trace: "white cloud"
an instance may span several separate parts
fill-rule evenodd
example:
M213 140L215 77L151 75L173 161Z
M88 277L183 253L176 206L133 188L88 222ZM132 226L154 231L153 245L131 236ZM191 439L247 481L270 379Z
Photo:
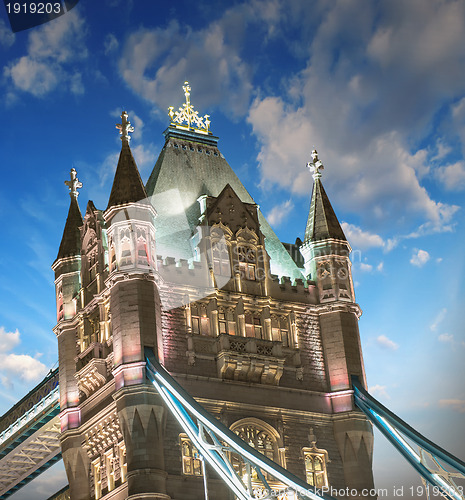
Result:
M439 325L444 319L445 318L447 313L447 309L446 308L442 308L436 316L433 322L430 326L431 331L436 331Z
M369 264L361 262L359 268L360 266L360 270L364 272L371 272L373 270L373 266Z
M15 35L7 25L3 19L0 19L0 45L4 46L4 47L8 48L12 46L15 40Z
M7 332L2 325L0 328L0 353L4 353L12 349L20 343L20 334L18 330L14 332Z
M87 50L84 44L85 33L86 33L84 20L80 17L76 9L66 15L52 21L30 32L28 39L28 53L3 68L4 74L13 84L19 90L30 93L38 97L44 96L57 88L59 84L63 85L75 94L83 93L82 75L75 67L75 62L87 57Z
M377 266L376 268L378 272L382 272L384 269L384 263L382 260Z
M445 342L449 343L453 342L454 338L454 337L452 334L444 333L438 336L438 340L441 342Z
M419 249L415 249L410 260L410 263L415 266L420 267L424 266L430 259L430 256L428 252L424 250Z
M104 49L105 55L107 55L114 51L118 49L119 45L119 43L116 37L111 33L110 33L105 37L104 44Z
M267 220L271 226L278 227L289 215L292 210L293 210L294 206L290 199L275 206L270 210L266 216Z
M381 335L377 337L377 343L383 347L387 348L391 350L397 350L399 347L399 345L384 335Z
M5 69L5 75L10 77L16 87L22 91L29 92L36 96L43 96L55 88L59 78L55 71L50 68L46 63L40 62L27 56L23 56L12 66Z
M461 399L443 399L439 400L439 406L445 408L450 408L457 411L461 413L465 413L465 400Z
M8 355L0 355L0 363L2 367L1 369L11 376L14 376L25 382L29 382L37 380L44 376L47 372L47 367L37 359L25 354L10 354Z
M0 329L0 381L2 385L8 389L12 389L14 380L20 380L24 382L29 382L37 380L44 376L47 371L47 367L37 359L41 355L36 353L36 357L32 357L26 354L17 354L9 352L20 344L20 334L18 330L14 332L9 332L2 326Z
M341 226L349 242L353 249L366 249L376 247L384 247L385 243L383 239L377 234L366 231L359 227L355 225L346 222L342 222Z
M464 8L451 1L443 10L435 0L426 6L417 0L406 3L396 0L367 8L365 2L355 0L346 3L336 2L314 13L313 28L303 32L308 48L307 67L287 80L287 93L280 97L267 97L259 93L249 111L248 120L259 143L258 161L260 165L262 186L275 183L295 193L303 194L310 192L312 180L304 167L315 144L326 167L323 180L331 200L346 210L363 214L363 226L380 228L393 226L393 222L409 231L420 215L426 224L420 228L424 233L448 230L458 207L438 202L421 182L432 174L429 149L412 146L419 143L425 127L437 114L444 101L444 96L461 95L465 92L465 80L459 73L465 53L465 46L461 41L465 26ZM295 8L286 10L281 25L299 29L306 18L304 6L297 14ZM452 30L442 38L441 30L451 21ZM380 245L380 241L373 238L366 242ZM455 79L451 86L444 74ZM431 70L433 79L423 82ZM418 30L420 43L411 28ZM436 63L445 73L437 73ZM391 248L395 238L385 244ZM289 175L280 175L284 167ZM446 154L445 146L437 153ZM352 21L347 23L348 14Z
M220 105L226 113L234 117L245 115L252 90L251 79L251 69L241 58L236 47L226 41L227 23L221 19L213 22L204 29L195 31L181 27L175 20L165 28L141 29L129 36L123 50L123 54L119 62L120 73L129 87L162 110L166 110L170 106L179 107L184 100L181 85L187 79L192 87L191 102L200 115L207 113L212 106Z
M389 395L386 390L387 386L378 384L373 386L369 387L368 392L372 395L376 397L380 397L386 399L391 399Z
M439 180L448 190L455 191L465 188L465 161L460 161L453 164L447 165L439 168Z

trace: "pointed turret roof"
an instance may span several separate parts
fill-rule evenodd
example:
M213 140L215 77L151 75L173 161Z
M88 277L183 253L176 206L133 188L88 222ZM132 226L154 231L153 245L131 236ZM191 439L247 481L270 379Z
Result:
M125 111L121 114L122 122L116 126L120 131L122 146L107 208L127 203L139 201L147 197L145 189L136 164L129 145L130 139L129 132L133 132L134 129L127 119L128 115Z
M305 234L304 242L324 240L325 239L337 239L347 241L337 217L321 182L321 171L324 167L319 159L317 151L313 149L312 156L313 161L308 163L307 165L313 173L314 181L310 209Z
M78 193L77 189L82 187L82 183L78 179L76 175L76 171L73 167L70 174L72 180L64 182L69 187L71 200L67 218L61 242L56 260L70 256L80 255L80 232L79 228L83 225L83 220L77 200Z

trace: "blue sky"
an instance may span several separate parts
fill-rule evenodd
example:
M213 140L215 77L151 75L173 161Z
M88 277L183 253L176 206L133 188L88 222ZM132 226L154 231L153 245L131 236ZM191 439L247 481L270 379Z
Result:
M305 231L312 180L305 166L315 145L325 166L322 180L354 251L353 269L357 299L364 311L360 325L368 382L373 394L416 428L464 460L465 411L464 367L465 341L462 313L464 303L465 77L465 4L461 0L307 1L280 0L169 2L101 0L82 0L70 13L45 25L12 35L4 8L0 8L0 41L2 133L0 208L4 242L0 250L0 414L32 388L57 361L56 341L51 330L55 322L53 275L50 266L56 256L70 200L64 182L73 166L84 185L79 198L82 212L90 198L99 209L106 207L120 146L115 124L125 108L135 128L131 145L143 179L147 179L162 146L168 106L180 106L184 100L182 85L187 79L192 87L191 101L200 114L211 114L211 131L220 137L219 147L283 241L293 241ZM377 434L375 445L375 470L377 486L421 484Z

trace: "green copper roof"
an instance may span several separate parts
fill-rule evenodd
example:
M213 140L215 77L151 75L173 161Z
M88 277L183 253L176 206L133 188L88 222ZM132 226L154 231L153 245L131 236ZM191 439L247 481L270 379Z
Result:
M332 238L342 240L346 240L346 238L322 184L321 180L317 177L314 182L310 208L305 234L304 242L328 239Z
M217 197L228 183L244 203L255 203L219 150L216 144L217 138L193 132L185 133L170 127L165 133L166 141L146 186L146 190L158 214L155 220L156 231L157 251L160 255L188 259L192 258L191 236L199 221L200 213L198 198L202 195ZM259 210L259 222L265 238L265 247L271 259L271 269L274 274L289 276L293 278L303 278L301 273Z
M145 199L147 195L137 167L127 140L122 141L122 147L116 171L108 204L107 209L111 207L131 202L136 202Z

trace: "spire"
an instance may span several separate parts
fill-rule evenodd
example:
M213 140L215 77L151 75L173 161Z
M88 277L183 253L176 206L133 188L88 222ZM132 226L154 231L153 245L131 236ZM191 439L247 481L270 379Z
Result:
M346 240L345 236L321 182L321 171L325 168L319 159L317 151L314 149L311 155L312 161L307 163L307 166L312 173L314 181L310 209L305 234L304 243L332 238L340 240Z
M122 146L107 208L127 203L139 201L147 197L146 192L130 148L129 143L131 138L129 133L134 131L134 128L129 121L127 112L124 110L121 116L122 123L115 126L120 131Z
M71 200L67 218L61 242L56 260L69 256L80 255L80 233L79 228L84 224L77 200L79 194L78 189L82 187L82 183L77 178L76 170L73 168L70 172L70 180L64 183L69 187Z

